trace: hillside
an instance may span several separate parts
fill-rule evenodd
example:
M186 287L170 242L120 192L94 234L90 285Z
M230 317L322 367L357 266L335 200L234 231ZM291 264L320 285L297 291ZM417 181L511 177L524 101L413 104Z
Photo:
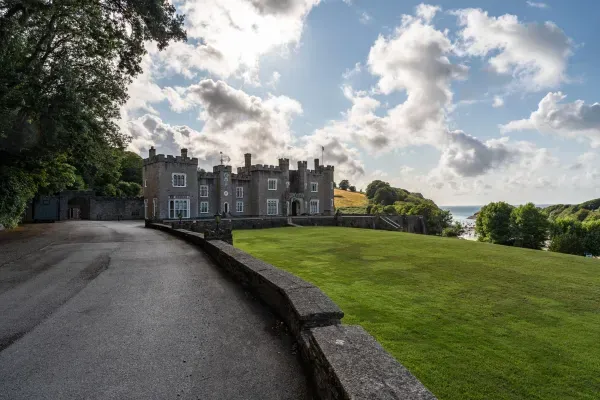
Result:
M600 198L575 205L561 204L549 206L543 209L544 214L548 216L549 219L553 221L559 219L575 219L581 221L587 221L600 220Z
M597 301L600 287L600 261L562 254L431 236L352 228L303 227L234 231L235 246L317 285L346 313L342 323L361 325L440 399L449 400L481 399L542 400L567 399L596 399L600 389L600 348L597 344L600 333L600 314Z
M336 208L349 207L364 207L368 204L368 200L364 193L354 192L342 190L335 188L334 191L335 204Z

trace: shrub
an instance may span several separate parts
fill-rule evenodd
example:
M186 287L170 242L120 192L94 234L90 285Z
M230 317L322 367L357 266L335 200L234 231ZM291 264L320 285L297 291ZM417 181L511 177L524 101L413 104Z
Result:
M442 236L445 237L458 237L464 234L464 227L458 222L456 222L451 226L443 228L442 232Z
M349 190L352 192L356 192L356 187L352 185L350 187L349 185Z
M396 200L397 202L397 193L395 189L389 186L383 186L378 189L375 194L373 200L376 204L389 205L393 205Z
M396 209L393 205L388 205L383 208L383 212L386 214L395 215L397 214Z
M583 255L584 249L582 238L574 233L560 233L562 234L555 235L552 239L549 247L549 251L578 255Z

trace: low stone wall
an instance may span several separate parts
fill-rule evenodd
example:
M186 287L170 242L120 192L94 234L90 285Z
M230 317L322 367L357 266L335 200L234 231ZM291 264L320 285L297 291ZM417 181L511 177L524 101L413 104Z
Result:
M303 226L336 226L398 231L399 230L387 223L377 215L342 215L338 216L301 216L291 217L292 224ZM219 226L226 229L257 229L281 227L288 226L288 217L254 217L252 218L230 218L222 219ZM400 226L402 231L406 232L424 234L426 233L426 227L423 217L414 215L407 216L399 215L385 217L395 222ZM173 220L166 220L163 222L177 228L182 228L198 232L203 232L207 229L214 230L217 228L216 223L213 219L200 219L196 220L185 220L181 222Z
M360 326L340 325L343 313L336 304L317 287L289 273L264 262L220 240L205 240L203 234L183 229L174 229L169 225L146 221L146 227L163 230L201 247L227 272L279 315L287 325L298 341L303 359L310 369L317 394L321 399L332 400L368 399L373 400L393 399L416 400L435 400L434 396L407 370L382 348L380 344Z

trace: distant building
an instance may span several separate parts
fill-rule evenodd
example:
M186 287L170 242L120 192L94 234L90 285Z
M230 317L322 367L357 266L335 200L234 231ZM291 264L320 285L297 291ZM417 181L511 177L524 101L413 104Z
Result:
M198 159L187 157L187 149L181 149L181 156L157 154L153 146L143 166L145 217L149 219L177 219L180 214L182 218L202 218L224 213L228 216L239 217L264 216L290 216L306 214L332 215L334 211L334 167L320 165L319 159L314 159L314 170L308 170L306 161L298 161L298 170L290 170L289 159L279 159L279 165L251 165L251 154L245 154L245 166L239 167L234 174L230 165L215 165L212 172L198 172Z

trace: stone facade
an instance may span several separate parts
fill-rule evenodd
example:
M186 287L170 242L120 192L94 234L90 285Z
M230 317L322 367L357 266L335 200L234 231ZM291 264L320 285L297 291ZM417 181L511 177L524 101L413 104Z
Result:
M148 158L144 160L144 197L146 205L146 218L159 220L170 219L178 219L178 210L185 209L181 214L181 218L212 218L216 214L225 214L229 217L316 215L333 215L335 210L333 193L334 167L321 165L318 159L314 159L314 169L308 170L306 161L298 161L298 170L290 170L290 163L288 159L280 158L277 165L252 165L251 154L245 154L245 165L234 170L229 165L215 165L212 172L198 171L198 158L187 158L187 150L183 148L181 156L156 155L155 149L151 147ZM185 176L185 186L181 185L180 176Z

